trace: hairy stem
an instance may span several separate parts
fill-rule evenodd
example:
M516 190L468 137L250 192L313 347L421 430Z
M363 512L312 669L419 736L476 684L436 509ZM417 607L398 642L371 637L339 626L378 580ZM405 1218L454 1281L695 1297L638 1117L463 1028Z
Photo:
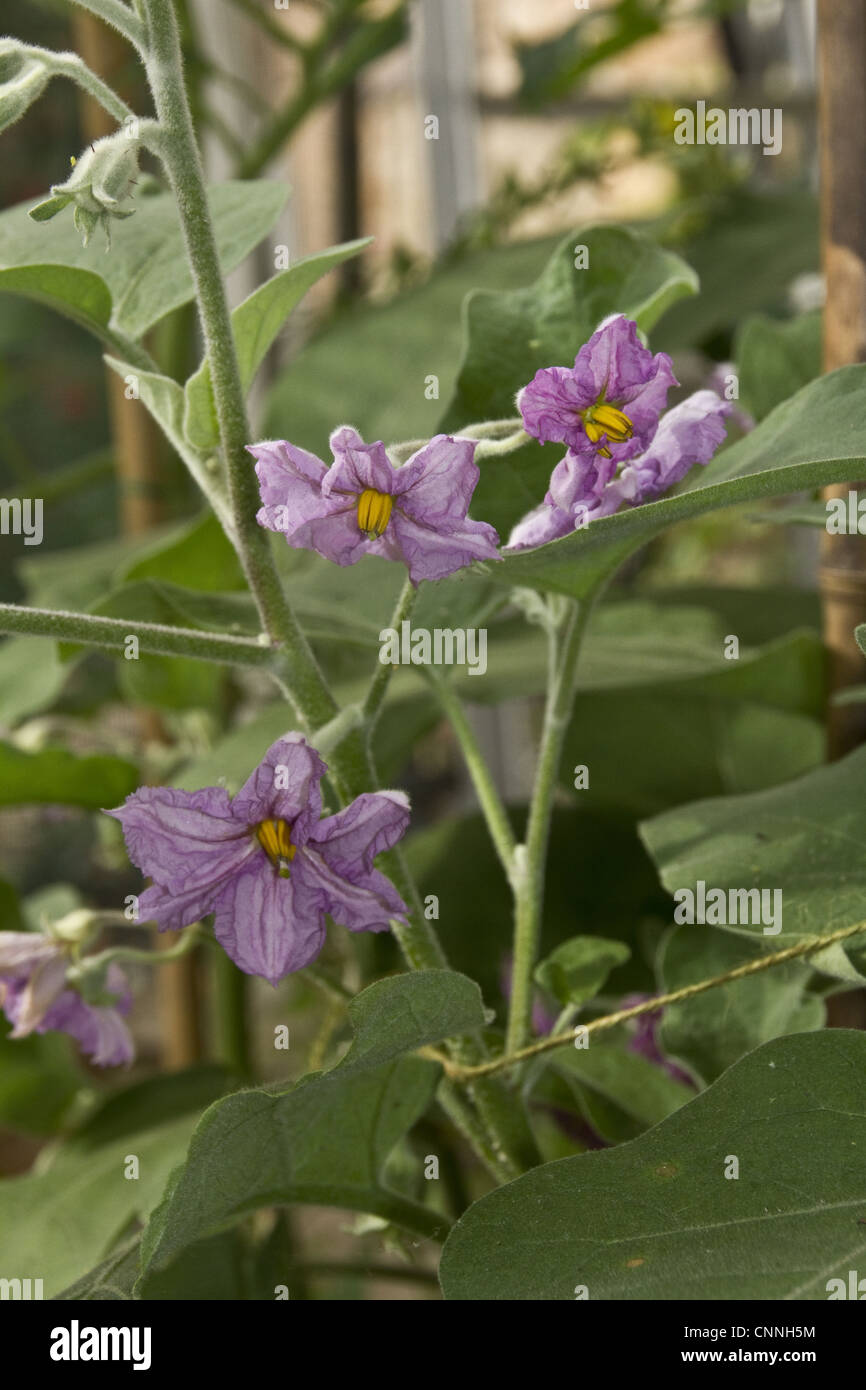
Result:
M275 655L269 644L263 645L254 638L220 634L134 620L0 604L0 633L39 636L123 652L130 637L137 638L139 651L149 655L188 657L219 663L268 667L274 665Z
M458 740L493 843L509 882L513 879L516 842L505 808L462 704L445 678L433 677L430 682Z
M222 451L225 459L236 549L268 634L283 647L292 669L289 687L299 716L308 730L323 724L337 713L337 707L323 679L310 647L285 598L272 558L267 537L255 520L259 500L254 470L246 448L250 434L232 327L199 154L185 90L176 17L171 0L143 0L148 20L147 72L161 128L159 150L174 191L192 273L211 376Z
M545 870L557 776L564 740L574 701L577 661L591 606L591 599L571 604L564 623L549 634L551 656L549 684L534 787L530 806L525 844L517 855L516 902L512 986L506 1043L506 1052L515 1052L524 1045L530 1034L533 971L537 957L543 909Z
M372 739L375 728L394 668L389 664L380 661L362 706L368 739ZM410 618L417 596L417 591L407 577L397 603L389 626L399 634L402 623Z
M820 952L834 943L866 933L866 923L862 921L824 936L805 939L781 951L762 956L721 974L650 998L640 1003L591 1020L581 1026L587 1035L609 1030L636 1017L671 1006L711 990L789 962ZM513 1052L508 1051L490 1062L468 1067L457 1065L446 1055L433 1048L419 1049L420 1055L439 1062L453 1082L471 1083L519 1064L550 1050L574 1043L574 1029L562 1033L558 1032Z

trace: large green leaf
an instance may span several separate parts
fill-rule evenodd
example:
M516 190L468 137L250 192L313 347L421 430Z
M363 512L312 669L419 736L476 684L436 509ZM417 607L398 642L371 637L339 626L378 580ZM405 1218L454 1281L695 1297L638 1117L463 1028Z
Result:
M70 805L93 809L116 806L140 784L138 769L131 763L117 757L106 755L78 757L60 748L46 748L38 752L26 752L8 743L0 743L0 805L43 803Z
M137 340L164 315L193 298L194 288L173 196L164 194L140 198L135 215L113 227L111 251L107 254L94 240L84 248L70 218L60 217L37 227L27 213L32 203L21 204L0 214L0 288L41 300L85 326L111 344L114 331ZM209 193L221 263L226 272L239 264L272 227L285 201L286 189L277 182L257 181L216 184Z
M866 1035L843 1029L776 1039L752 1052L697 1098L644 1135L620 1147L545 1164L477 1201L454 1227L443 1253L440 1276L447 1299L572 1301L576 1296L599 1300L827 1299L827 1279L846 1276L866 1258L866 1227L857 1224L866 1202L866 1086ZM725 1177L734 1156L739 1162L739 1177Z
M840 761L819 768L794 781L745 796L719 797L676 808L642 824L641 833L668 892L694 888L700 880L709 888L781 890L782 896L781 931L766 934L762 925L730 924L722 929L761 943L771 942L778 949L804 937L821 936L866 918L866 873L860 848L866 836L866 810L862 792L866 763L866 748L859 748ZM834 974L839 966L839 950L831 960L824 952L812 957L813 964ZM705 932L710 928L696 925L691 930Z
M685 489L674 495L602 518L564 538L489 566L490 577L499 582L553 590L580 597L592 591L623 559L669 525L722 507L784 495L798 490L860 478L866 468L866 427L863 403L866 396L866 366L856 365L839 369L808 385L770 413L753 432L719 454L707 467L693 469ZM494 469L501 465L494 459L485 468Z
M371 237L336 246L302 259L258 287L231 315L243 388L248 390L262 361L286 320L313 284L335 267L360 253L370 243ZM206 358L186 383L185 398L184 432L188 440L198 449L214 448L220 439L209 364Z
M437 1224L433 1213L406 1201L384 1183L384 1167L393 1147L428 1107L440 1073L435 1064L402 1054L421 1045L483 1027L484 1014L477 985L453 972L436 970L403 975L379 981L356 998L349 1007L355 1041L344 1059L328 1072L310 1074L288 1090L241 1092L215 1104L207 1111L194 1135L185 1167L176 1178L148 1230L143 1251L143 1273L156 1271L194 1242L228 1227L244 1212L275 1204L302 1202L376 1213L409 1225L420 1222L430 1234Z

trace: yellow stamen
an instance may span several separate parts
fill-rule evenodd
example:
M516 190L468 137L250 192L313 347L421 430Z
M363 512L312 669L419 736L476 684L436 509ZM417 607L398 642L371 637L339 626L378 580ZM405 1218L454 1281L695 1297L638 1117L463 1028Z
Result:
M633 438L633 425L627 415L616 407L608 404L598 403L582 413L585 431L590 442L597 443L603 436L615 443L620 443ZM599 449L599 453L606 458L611 457L610 451L605 444Z
M255 829L257 839L281 877L289 878L289 865L296 852L296 847L291 842L289 824L283 820L265 820L257 825Z
M357 514L359 528L371 541L379 538L387 528L392 512L393 500L390 494L385 494L373 489L365 489L359 497Z

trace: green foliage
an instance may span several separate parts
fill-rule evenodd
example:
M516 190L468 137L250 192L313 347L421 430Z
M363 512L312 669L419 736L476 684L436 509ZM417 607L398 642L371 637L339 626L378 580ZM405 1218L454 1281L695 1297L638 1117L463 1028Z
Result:
M631 952L625 943L585 936L575 936L563 943L536 967L534 980L561 1004L579 1005L594 997L601 989L612 969L628 960Z
M0 805L45 803L78 806L94 810L117 805L140 784L139 770L131 763L115 756L101 755L78 757L61 748L45 748L38 752L27 752L8 743L0 743Z
M822 999L805 993L812 969L806 964L791 962L706 992L665 1008L659 1036L665 1052L686 1062L705 1082L711 1082L749 1050L785 1033L803 1032L823 1027L825 1011ZM755 958L755 945L697 926L684 925L674 929L666 939L659 963L664 990L673 990L727 972ZM763 951L779 949L772 942Z
M694 887L699 879L714 888L783 890L782 930L769 937L760 925L729 925L720 929L765 945L769 940L777 949L806 937L821 936L866 918L866 883L859 854L851 848L860 844L864 836L862 787L866 750L860 748L835 763L815 769L797 780L744 796L719 797L682 806L644 823L640 831L668 892ZM831 954L822 952L810 958L814 967L852 979L841 946Z
M94 243L84 248L71 221L58 218L35 229L25 204L0 213L0 289L38 299L76 320L109 344L115 332L136 340L168 313L193 298L194 288L173 197L165 193L142 198L134 218L113 228L111 255ZM214 186L209 193L223 270L236 266L270 230L286 199L282 185L263 181L252 183L228 183Z
M783 323L763 316L755 316L744 323L735 347L735 359L738 365L740 384L740 403L758 422L801 387L814 380L821 372L822 315L817 311Z
M591 1299L637 1300L825 1299L827 1278L846 1275L866 1250L866 1232L852 1220L866 1197L862 1167L851 1158L866 1139L862 1077L866 1061L866 1035L852 1031L834 1030L780 1038L753 1051L692 1102L635 1141L606 1152L581 1155L542 1166L478 1201L458 1222L446 1243L439 1276L447 1299L573 1301L582 1285ZM724 1176L732 1155L739 1161L738 1179Z
M328 1072L310 1074L288 1090L244 1091L219 1102L208 1110L195 1133L184 1169L174 1177L163 1205L155 1212L145 1238L141 1270L146 1274L159 1269L194 1242L228 1227L245 1212L280 1203L305 1202L377 1214L430 1235L442 1223L426 1208L402 1198L385 1184L383 1170L393 1146L426 1110L438 1078L435 1064L402 1054L453 1033L477 1030L485 1021L476 985L446 970L432 970L379 981L352 1001L350 1012L355 1041L342 1061Z
M368 238L337 246L302 259L264 283L233 311L232 320L242 385L248 391L260 365L286 320L311 286L337 266L360 253L371 242ZM219 435L209 364L205 360L186 384L183 432L191 444L200 449L211 449L218 443Z

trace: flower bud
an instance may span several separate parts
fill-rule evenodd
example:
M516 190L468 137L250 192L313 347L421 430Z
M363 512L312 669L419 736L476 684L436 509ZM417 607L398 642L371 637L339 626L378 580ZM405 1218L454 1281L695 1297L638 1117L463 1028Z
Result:
M82 944L95 934L100 927L105 912L84 908L74 910L63 917L47 925L47 933L57 941L70 944Z
M110 218L127 218L133 214L135 208L125 208L120 205L129 197L138 172L138 157L140 141L134 127L124 128L94 142L74 164L72 173L65 183L51 186L51 197L30 210L30 216L38 221L49 220L70 203L74 203L74 222L86 246L96 226L102 224L110 245Z

